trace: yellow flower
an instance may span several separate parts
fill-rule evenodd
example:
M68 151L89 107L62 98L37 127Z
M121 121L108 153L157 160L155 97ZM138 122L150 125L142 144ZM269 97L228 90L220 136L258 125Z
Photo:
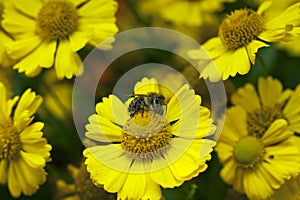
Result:
M200 96L194 94L194 92L188 85L184 85L178 90L168 102L163 103L154 97L156 104L150 99L144 99L145 106L134 106L134 102L141 96L137 96L135 99L131 98L125 104L115 96L111 95L107 98L103 98L103 102L97 104L96 109L97 114L92 115L89 119L90 123L86 126L87 130L86 136L102 144L87 148L83 153L87 158L85 162L93 180L96 184L103 185L104 189L113 193L118 192L118 199L127 200L146 199L157 200L162 198L160 186L164 188L173 188L179 186L185 181L197 176L199 173L204 171L207 167L205 162L211 158L210 153L216 142L203 138L214 133L215 128L212 124L209 111L207 108L200 106L201 100ZM134 93L141 95L155 94L158 95L164 95L155 79L150 79L144 78L135 85ZM137 108L135 113L128 112L128 108Z
M278 15L285 9L289 6L297 2L299 2L299 0L287 0L285 1L273 1L273 3L271 7L265 13L265 15L267 19L271 19L277 16ZM300 37L298 37L294 40L289 42L281 42L276 45L279 49L283 49L284 50L291 56L300 56Z
M241 193L245 193L249 199L265 199L269 197L273 194L274 190L279 188L287 180L296 175L300 172L300 155L295 142L292 130L289 129L286 121L282 119L275 120L261 137L257 137L252 133L247 130L247 112L242 108L238 106L228 109L223 130L216 147L216 151L219 159L223 166L223 167L220 173L221 177L227 184L232 185L234 189Z
M16 1L5 7L2 24L5 30L14 37L15 41L7 45L7 52L10 57L20 61L13 67L20 72L25 72L26 75L31 76L37 75L43 68L51 68L54 64L58 79L62 79L65 77L69 79L74 75L82 73L78 71L82 61L76 52L81 49L88 43L96 46L106 39L114 35L118 30L115 24L115 19L114 15L117 8L117 3L113 0L90 0L86 1L80 0L50 0L46 1L38 0ZM109 42L98 47L102 49L108 49L112 47Z
M194 1L186 0L158 0L156 4L158 5L159 12L164 19L168 21L172 22L177 25L198 26L202 25L205 23L213 21L214 19L213 13L222 10L223 6L222 5L223 2L234 1L232 0L217 0L213 1L205 0L192 0ZM153 1L148 1L152 3L148 5L152 8Z
M300 3L294 4L270 20L266 20L262 14L271 4L269 1L262 3L256 12L247 8L232 11L230 15L227 15L219 27L218 37L213 37L206 42L201 46L205 49L211 60L207 60L206 55L203 55L202 50L189 50L189 56L194 59L199 59L199 65L202 66L206 63L201 73L201 77L208 78L212 81L217 81L221 79L226 80L230 76L234 77L237 73L243 75L249 72L251 64L255 63L256 54L258 50L263 47L268 47L269 43L294 40L298 32L299 34L300 12ZM217 70L214 68L216 64Z
M46 161L50 161L50 154L51 146L47 144L47 140L41 136L44 134L41 131L44 125L42 122L31 123L34 117L33 116L41 104L42 102L42 97L37 95L29 89L25 91L20 98L17 96L12 99L6 99L6 91L4 85L0 82L0 184L7 184L10 192L13 197L19 197L22 193L26 195L31 195L35 193L41 184L45 183L46 177L46 173L44 169ZM18 103L13 113L13 108L18 101Z
M7 67L14 63L13 62L12 59L9 58L5 50L4 46L7 42L11 42L13 40L2 31L2 28L0 24L0 65L0 66ZM2 19L2 15L4 6L5 3L1 1L3 0L0 0L0 23L1 23ZM6 2L7 5L9 3L7 2Z
M89 174L86 170L84 163L82 163L80 167L81 168L78 168L72 165L68 165L68 171L70 171L73 179L75 183L68 184L64 181L60 179L56 181L57 191L57 198L55 199L62 200L112 200L117 199L115 195L107 192L102 188L104 187L96 187L93 183L91 179L89 178Z
M248 130L258 136L262 135L268 128L276 119L283 119L287 120L289 127L294 131L300 133L300 109L299 105L300 89L300 84L296 87L295 92L289 89L283 90L283 87L279 80L269 77L265 78L261 77L258 80L258 94L256 91L254 86L250 84L247 84L243 87L238 89L237 92L232 95L231 100L233 104L243 107L247 112L247 118Z

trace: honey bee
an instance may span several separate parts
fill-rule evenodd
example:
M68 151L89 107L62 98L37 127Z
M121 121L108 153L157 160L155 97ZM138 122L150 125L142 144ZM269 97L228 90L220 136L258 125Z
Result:
M130 113L130 117L133 117L136 113L141 112L142 116L145 111L152 111L158 114L162 115L164 114L164 110L163 106L165 105L165 97L156 93L149 93L147 94L132 94L131 97L135 97L130 103L128 107L128 112Z

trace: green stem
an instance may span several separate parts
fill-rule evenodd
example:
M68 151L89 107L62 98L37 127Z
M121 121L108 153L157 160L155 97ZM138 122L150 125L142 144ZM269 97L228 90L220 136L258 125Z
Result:
M262 68L263 75L266 76L268 75L268 71L266 63L260 55L261 54L257 54L257 56Z
M132 0L124 0L125 3L129 9L130 9L137 20L138 21L146 26L149 26L147 27L151 26L149 22L142 18L141 16L138 12L134 5L131 1Z

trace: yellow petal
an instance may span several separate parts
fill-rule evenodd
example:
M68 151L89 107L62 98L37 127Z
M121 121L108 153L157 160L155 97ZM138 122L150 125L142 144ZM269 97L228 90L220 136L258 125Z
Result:
M22 151L20 152L22 157L27 163L29 165L34 168L41 168L45 166L45 160L41 155L34 153L24 152Z
M11 162L8 169L8 188L11 194L14 198L18 198L21 194L21 187L20 189L19 181L17 175L18 172L16 171L14 165L17 163Z
M19 39L9 43L7 43L6 48L7 54L12 58L18 60L28 55L41 44L42 41L39 36L33 35L35 36Z
M286 120L282 119L278 119L274 121L265 133L262 138L264 144L267 146L274 144L276 144L285 140L293 135L293 131L289 128Z
M6 9L4 9L2 24L5 30L14 36L18 38L22 37L26 37L30 36L35 35L36 27L36 21L20 12L19 12L14 8L14 4L6 4Z
M0 183L2 184L6 184L7 182L8 168L8 164L6 160L1 160L0 163Z
M233 54L231 58L231 62L229 63L228 64L226 68L224 68L223 75L223 80L226 80L230 76L234 77L237 73L244 75L248 73L250 69L250 64L247 51L246 48L242 47L242 48L237 49Z
M283 113L284 115L287 119L289 123L289 126L295 131L299 133L300 133L300 109L299 105L300 93L300 85L298 85L295 90L291 97L284 108Z
M87 132L86 133L86 137L95 140L99 142L121 142L122 130L119 126L116 125L106 118L101 117L97 115L92 115L89 119L89 124L86 125Z
M114 193L120 191L123 186L125 181L127 177L127 173L124 173L118 170L113 169L108 167L100 162L96 159L94 158L92 154L90 154L88 148L83 152L85 157L87 157L85 163L87 166L87 170L91 175L91 179L97 183L103 185L104 189L110 192Z
M261 171L260 168L257 168L257 170L253 170L245 171L243 183L245 192L248 198L251 199L265 199L270 196L273 192L273 190L271 187L271 186L264 177L264 175Z
M232 95L231 100L235 106L236 105L243 107L247 112L251 112L261 107L259 98L253 85L251 84L247 84L243 87L238 89L237 92Z
M83 48L88 42L90 40L91 40L94 34L93 30L87 27L84 27L84 25L79 24L77 30L70 35L69 38L70 43L71 47L74 52L79 50Z
M264 11L266 11L269 7L270 9L271 4L272 6L272 1L266 1L262 3L259 7L257 11L258 14L261 15L262 15Z
M57 76L59 79L63 79L65 77L69 79L70 79L75 75L79 75L82 73L83 67L81 67L82 62L78 54L72 50L70 43L67 39L63 39L59 41L59 43L55 60L55 67Z
M89 1L79 8L78 13L79 16L83 18L90 18L91 20L95 19L99 19L103 20L104 17L106 19L110 17L114 18L113 17L118 7L117 2L113 1L97 0L98 1L93 0L95 1ZM98 9L93 9L96 8Z
M18 63L14 65L14 69L18 69L19 72L25 72L26 75L30 76L35 75L36 71L41 67L48 68L52 66L54 61L54 56L56 48L56 42L44 42L19 62Z
M27 89L23 94L20 99L16 108L14 116L14 121L15 125L19 131L24 129L30 122L32 120L31 117L37 110L40 106L43 100L41 96L37 95L36 94L35 92L31 92L31 89Z
M258 89L261 101L263 106L265 107L274 108L279 98L281 97L282 93L282 85L279 80L275 79L271 78L273 77L269 77L265 78L261 77L258 80Z
M114 123L124 126L126 122L129 118L129 114L127 110L127 106L117 97L113 95L109 95L109 97L104 97L101 102L96 105L96 109L97 115L98 115L109 120Z
M225 163L220 173L220 175L223 181L230 185L233 184L235 174L236 170L236 165L233 159L232 158L227 162ZM220 154L220 157L218 153L218 155L220 158L221 156Z
M35 122L37 123L34 123L27 127L20 133L20 137L21 141L31 140L41 138L43 134L41 131L44 126L44 123L40 122Z
M214 59L221 56L227 52L228 50L223 44L220 38L218 37L213 37L203 44L202 47L208 54L211 59ZM207 58L207 55L206 57L203 58Z
M237 107L232 107L227 110L227 114L222 132L219 138L219 143L223 143L227 145L231 145L238 141L239 138L247 135L248 134L246 120L247 114L245 110L243 108L236 106ZM220 146L216 148L220 149ZM231 149L228 146L227 149ZM226 158L229 155L227 154Z
M248 44L246 48L247 48L248 55L250 60L253 65L255 64L256 56L257 51L258 53L258 49L265 47L269 47L269 45L261 41L256 40L252 40L251 43Z
M24 14L33 18L37 18L39 12L42 7L43 6L41 1L35 1L29 0L25 2L19 2L14 4L15 7L19 12L24 13Z
M159 94L159 89L157 81L153 78L147 79L149 78L144 77L141 81L137 82L134 87L134 94L142 94L147 95L149 93L155 93Z
M164 188L173 188L177 186L179 186L185 181L176 179L176 178L168 166L165 167L160 169L153 172L151 172L151 179L156 183L160 185ZM157 162L155 158L154 162Z

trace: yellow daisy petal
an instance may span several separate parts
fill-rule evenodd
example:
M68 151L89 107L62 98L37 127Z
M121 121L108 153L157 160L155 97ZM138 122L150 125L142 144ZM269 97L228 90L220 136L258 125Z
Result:
M15 8L20 12L25 14L30 17L35 18L37 17L39 12L42 7L42 2L37 0L28 0L25 2L18 2L18 4L15 4Z
M84 25L79 24L78 29L73 33L69 36L69 39L71 47L74 52L79 50L83 48L88 42L90 40L91 40L94 34L93 30L89 28L84 26Z
M300 89L300 85L298 85L295 90L291 97L288 101L284 109L283 108L283 113L286 117L289 123L289 126L291 126L293 130L294 130L299 133L300 133L300 109L298 105L299 105Z
M30 18L15 10L14 5L11 5L7 4L7 6L5 10L4 9L2 24L3 28L8 32L14 36L19 38L20 37L24 37L30 35L32 35L32 32L34 32L36 28L36 21L35 23L34 19Z
M85 126L88 132L86 132L86 137L101 142L120 142L121 140L122 133L122 129L114 124L106 118L98 116L99 115L91 115L93 116L89 117L89 124Z
M134 94L143 94L147 95L149 93L155 93L159 94L159 89L157 81L154 79L153 78L149 79L145 77L141 80L142 81L137 82L134 87Z
M91 18L91 20L99 18L105 18L109 16L113 16L117 8L117 4L115 1L97 0L91 0L93 1L89 1L82 6L78 11L78 15L83 18ZM94 9L96 8L102 8L100 9Z
M6 50L8 55L12 58L15 59L19 59L31 53L35 48L39 46L42 41L39 36L31 36L33 37L28 37L23 39L17 40L13 42L7 44Z
M242 47L242 48L237 49L232 56L231 60L231 64L229 63L227 67L227 68L224 69L223 78L223 80L225 80L230 76L235 76L237 72L238 73L242 75L243 75L247 74L250 70L250 64L247 51L246 48Z
M14 123L18 130L24 129L31 121L31 119L30 117L35 113L42 103L43 100L41 96L35 94L35 92L31 92L31 89L27 89L23 94L20 99L16 108L14 116Z
M74 75L78 75L82 73L79 69L82 63L81 59L77 53L73 51L69 41L65 39L59 40L59 44L57 50L55 61L55 67L57 76L59 79L63 79L65 77L69 79L71 79Z
M52 66L54 62L54 56L56 48L56 42L52 42L46 43L48 42L43 42L34 50L19 62L18 63L14 65L14 69L18 69L19 72L25 72L25 74L29 76L33 76L36 75L36 71L41 67L46 68L48 68Z
M265 180L264 175L262 172L260 168L258 168L255 172L249 171L250 172L245 172L244 177L244 182L243 180L245 191L245 192L250 199L261 199L259 198L265 199L270 196L273 192L273 191L271 187L268 183L266 179ZM262 185L264 189L260 189L260 188Z
M269 45L261 41L255 40L252 41L252 42L248 44L246 48L247 48L248 55L250 60L253 65L255 64L256 56L257 51L258 53L258 49L265 47L269 47Z
M2 160L1 162L0 160L0 183L2 184L6 184L7 182L7 174L8 164L6 160Z
M283 141L293 135L293 131L290 129L288 127L287 121L283 119L279 119L274 121L262 137L263 141L264 144L268 146L269 145L275 144L279 142Z
M223 44L220 38L218 37L213 37L203 44L202 46L208 53L211 59L215 59L215 58L219 57L225 53L226 53L227 49Z
M181 180L178 180L172 172L169 167L165 167L163 168L153 172L151 172L151 179L156 183L160 185L165 188L173 188L180 185L185 181Z
M18 183L19 183L19 181L17 175L18 172L16 171L14 165L17 163L10 163L8 170L8 175L9 173L8 180L8 188L12 196L16 198L20 196L21 194L21 189L19 184L15 184Z
M123 126L129 118L129 114L127 110L127 106L117 97L113 95L109 95L109 97L108 98L104 97L102 100L103 102L97 104L96 106L96 110L97 114L106 118L112 122L120 125Z
M233 94L231 98L231 101L234 103L232 104L238 105L244 108L247 112L251 112L261 107L259 98L253 85L251 84L246 84L243 88L239 88L236 93Z
M229 184L233 184L234 178L236 167L236 165L232 159L230 160L225 164L220 173L220 175L224 181L225 182ZM219 157L223 157L221 154Z
M40 122L35 122L37 123L34 123L24 129L19 135L20 135L20 139L23 141L29 140L28 141L41 138L43 134L41 131L44 126L44 123Z
M286 25L290 25L292 24L297 25L295 24L299 25L299 18L300 4L299 2L292 5L286 9L277 16L270 21L265 24L267 30L282 28L285 29Z
M30 164L30 167L35 168L41 168L45 166L45 160L41 155L34 153L30 153L21 151L20 154L21 152L21 157L26 161L29 166Z
M282 93L282 84L277 79L273 79L272 77L263 78L261 76L258 80L258 89L260 97L262 104L262 106L267 107L273 108L276 104L278 99L281 97Z

